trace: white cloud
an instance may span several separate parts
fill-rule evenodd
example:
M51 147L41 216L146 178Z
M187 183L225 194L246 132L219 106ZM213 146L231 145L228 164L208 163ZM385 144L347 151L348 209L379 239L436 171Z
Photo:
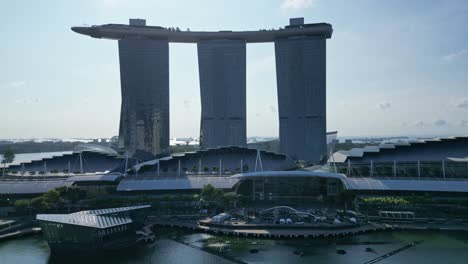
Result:
M36 104L40 103L40 98L17 98L14 102L18 104Z
M317 1L318 0L283 0L280 7L282 8L280 9L294 9L292 10L306 9L316 5Z
M467 127L468 125L468 121L464 120L461 120L458 124L458 126L463 127Z
M437 120L433 122L434 126L440 127L444 126L448 124L446 120L440 119Z
M455 105L456 108L459 108L468 109L468 98L463 98L459 100Z
M26 82L24 81L13 81L15 82L11 82L10 85L10 86L15 88L20 87L26 85Z
M275 113L277 112L277 110L275 106L271 105L268 106L268 107L270 111L270 112Z
M451 61L452 61L461 57L468 53L468 51L467 49L463 49L443 56L443 60L448 62Z
M387 101L383 101L385 102L381 102L378 104L378 108L382 110L386 110L390 108L391 108L392 105L391 102Z
M85 105L90 104L91 100L90 97L86 96L84 98L83 96L80 100L80 105Z
M427 124L423 121L419 120L421 121L417 121L414 125L417 127L421 128L426 126Z

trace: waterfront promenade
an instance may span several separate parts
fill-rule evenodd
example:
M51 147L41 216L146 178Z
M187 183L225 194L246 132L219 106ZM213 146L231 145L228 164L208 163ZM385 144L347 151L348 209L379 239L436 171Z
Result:
M258 228L252 228L252 224L247 228L242 228L242 226L238 226L231 228L225 227L201 225L197 222L165 220L151 220L151 224L158 226L181 228L197 231L223 235L242 236L248 237L271 238L326 238L339 237L362 234L371 232L391 230L396 229L392 226L387 224L382 224L372 223L361 226L341 229L329 228L320 229L316 228L311 229L307 229L303 227L299 228L286 226L282 227L268 229L263 226L259 226Z
M14 231L0 235L0 241L5 240L11 239L19 237L33 234L37 234L41 232L41 228L37 227L29 227L31 228L26 228Z
M201 232L224 235L265 238L330 238L357 235L374 232L403 230L428 231L457 231L468 232L468 225L462 224L447 224L399 223L390 223L370 222L364 225L352 227L342 228L333 227L327 228L320 228L316 226L309 228L302 225L277 225L272 228L268 228L264 225L260 225L256 228L251 223L244 228L240 225L209 225L201 224L197 221L193 220L176 221L170 220L153 219L149 222L154 226L180 228Z

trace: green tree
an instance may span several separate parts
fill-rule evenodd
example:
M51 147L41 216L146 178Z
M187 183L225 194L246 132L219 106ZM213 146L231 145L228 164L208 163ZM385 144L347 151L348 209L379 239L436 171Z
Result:
M48 210L49 208L49 206L47 202L45 201L43 196L41 196L31 199L30 204L31 208L36 212L43 212Z
M206 184L202 189L200 193L200 200L207 203L210 206L219 205L222 201L224 193L223 190L215 188L215 187L210 184Z
M13 150L12 150L8 148L8 149L5 150L2 154L3 158L2 159L2 163L11 163L13 162L15 158L15 154L14 154Z
M26 199L22 199L20 200L16 200L14 204L15 210L19 213L23 214L27 212L28 210L30 205L30 201Z
M2 153L2 157L1 162L3 165L3 173L2 173L4 176L6 169L6 164L8 163L12 163L14 161L15 157L15 156L14 152L10 149L8 148Z
M55 190L59 192L59 195L61 199L67 200L71 203L75 203L82 199L84 199L86 196L86 192L76 187L70 187L64 186L62 187L56 188Z
M50 190L47 192L43 194L43 198L46 203L51 204L57 204L60 200L60 195L59 191L55 190Z

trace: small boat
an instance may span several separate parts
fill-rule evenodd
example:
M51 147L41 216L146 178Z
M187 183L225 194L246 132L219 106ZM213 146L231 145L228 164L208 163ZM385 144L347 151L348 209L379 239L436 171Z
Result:
M229 246L223 246L219 248L218 252L221 253L222 253L229 250L230 249Z
M364 250L367 252L376 253L376 252L373 248L369 247L368 247Z
M258 249L254 248L253 248L249 250L249 253L257 253L260 251Z
M304 253L304 252L296 250L296 251L293 252L294 254L299 256L302 257Z
M342 255L346 254L346 251L342 249L338 249L337 251L336 249L336 253Z

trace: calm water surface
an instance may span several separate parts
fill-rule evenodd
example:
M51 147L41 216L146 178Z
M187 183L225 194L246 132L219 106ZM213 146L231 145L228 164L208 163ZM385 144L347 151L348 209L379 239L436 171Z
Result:
M292 240L279 240L249 239L207 235L198 233L192 234L175 231L168 231L157 235L159 239L152 245L146 245L114 255L96 258L73 258L61 259L51 258L49 249L46 242L39 236L30 237L0 242L0 263L8 264L78 263L82 264L107 263L120 263L124 264L143 263L233 263L232 259L250 263L364 263L415 241L423 241L417 245L378 262L384 264L409 263L440 263L444 264L457 263L468 263L468 233L458 232L441 233L437 232L391 232L369 234L335 240L314 240L310 239ZM347 254L341 255L336 253L337 248L345 250ZM296 256L293 251L303 251L303 257ZM258 253L250 253L249 249L258 249ZM366 252L367 247L373 248L374 252ZM219 257L220 247L225 249ZM187 243L192 246L186 245L178 241Z

